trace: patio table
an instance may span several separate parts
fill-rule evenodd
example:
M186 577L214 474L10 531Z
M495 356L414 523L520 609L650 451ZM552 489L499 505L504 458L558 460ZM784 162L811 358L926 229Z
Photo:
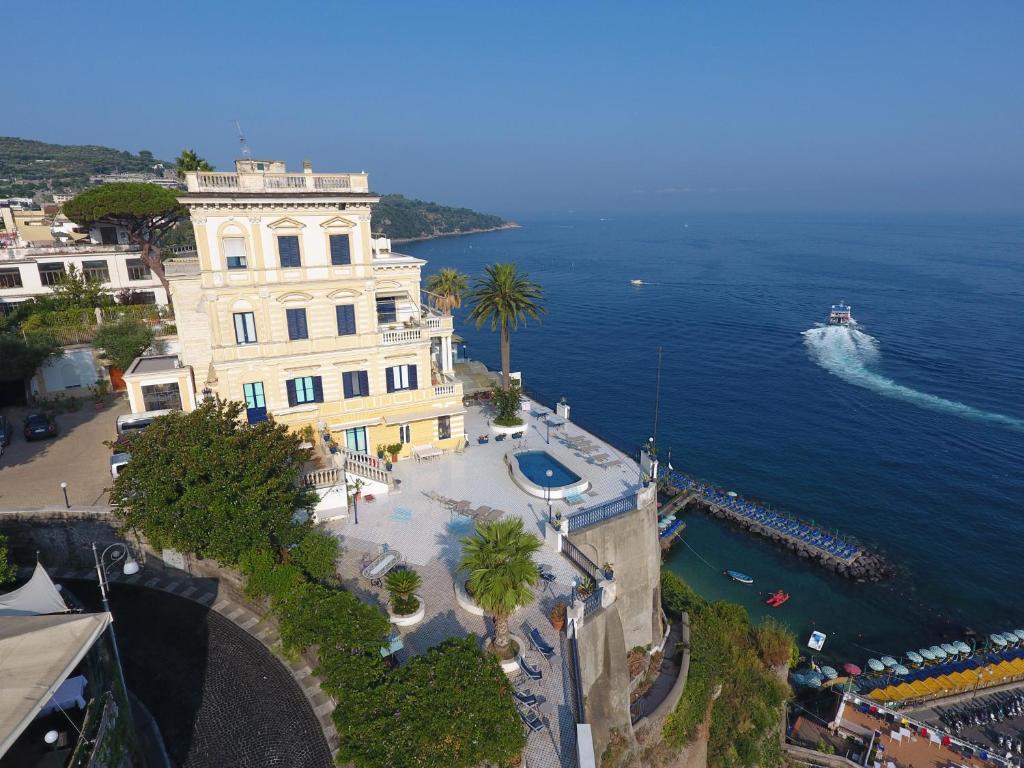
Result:
M378 557L363 569L362 576L367 579L375 586L379 586L383 577L401 562L401 554L396 550L390 550L378 556Z

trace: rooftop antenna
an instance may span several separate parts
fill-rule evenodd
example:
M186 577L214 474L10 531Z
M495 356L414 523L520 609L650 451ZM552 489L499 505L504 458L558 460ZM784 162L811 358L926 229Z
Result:
M243 158L251 158L251 151L245 137L244 136L238 120L234 120L238 134Z

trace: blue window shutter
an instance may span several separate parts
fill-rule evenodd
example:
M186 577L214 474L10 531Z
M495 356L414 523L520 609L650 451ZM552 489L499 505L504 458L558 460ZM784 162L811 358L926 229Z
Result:
M281 267L300 267L300 261L298 237L293 235L288 236L278 236L278 247Z
M408 368L408 374L409 388L413 390L418 389L417 374L417 365L410 365Z
M343 382L343 394L346 399L351 398L355 396L352 385L352 379L353 373L349 372L345 372L342 376Z
M308 332L306 310L304 309L296 310L297 324L299 334L299 338L308 339Z
M394 378L394 373L393 368L386 368L386 389L389 394L395 391Z
M351 263L350 245L349 236L345 234L343 235L330 235L330 241L331 261L332 265L347 265Z
M289 406L293 406L297 405L296 386L296 380L286 380L287 395Z
M296 318L293 310L287 308L286 313L286 319L289 339L296 339Z
M318 376L312 377L313 393L313 402L317 402L321 403L324 401L322 381L322 377Z
M355 318L355 309L354 305L337 305L336 312L338 331L338 335L351 335L356 333Z
M367 371L357 371L358 375L360 392L361 396L369 396L368 375Z

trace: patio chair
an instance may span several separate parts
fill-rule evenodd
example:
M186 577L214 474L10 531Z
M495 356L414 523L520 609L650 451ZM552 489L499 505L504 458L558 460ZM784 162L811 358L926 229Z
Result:
M542 672L540 668L536 667L531 667L521 655L517 660L520 668L525 675L531 680L538 681L542 679Z
M545 569L539 569L539 575L541 580L549 584L556 582L556 575L550 571Z
M531 732L537 732L543 729L544 724L540 717L531 710L527 710L519 709L519 714L525 725L529 728Z
M538 701L537 697L531 693L527 691L514 690L514 695L517 700L525 706L530 707L534 707Z
M529 641L532 647L540 653L545 659L550 660L555 654L555 650L543 637L537 628L531 628L529 632Z

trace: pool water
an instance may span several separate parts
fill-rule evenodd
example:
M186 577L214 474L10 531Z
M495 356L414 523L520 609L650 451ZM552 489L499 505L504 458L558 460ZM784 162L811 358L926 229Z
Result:
M538 450L536 451L527 451L515 454L519 467L528 480L542 488L556 488L581 482L581 477L570 470L545 451ZM548 478L545 473L549 468L552 472L552 476Z

